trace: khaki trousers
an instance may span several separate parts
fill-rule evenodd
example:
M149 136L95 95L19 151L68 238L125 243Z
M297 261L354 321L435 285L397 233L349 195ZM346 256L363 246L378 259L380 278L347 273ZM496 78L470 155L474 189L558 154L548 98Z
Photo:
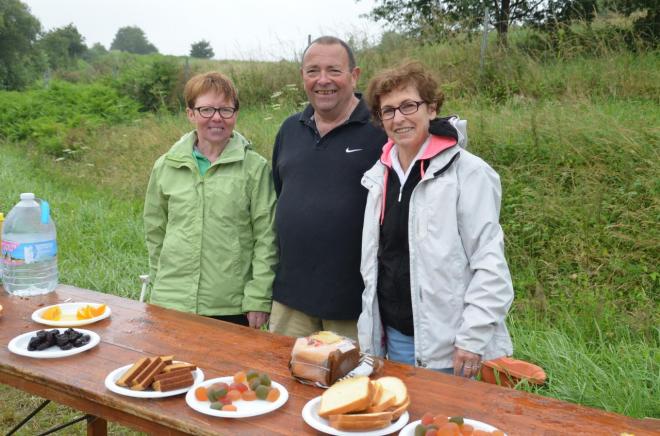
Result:
M310 316L300 311L291 308L273 300L269 324L269 328L271 332L294 337L303 337L322 330L332 331L340 335L348 337L357 341L357 320L326 320Z

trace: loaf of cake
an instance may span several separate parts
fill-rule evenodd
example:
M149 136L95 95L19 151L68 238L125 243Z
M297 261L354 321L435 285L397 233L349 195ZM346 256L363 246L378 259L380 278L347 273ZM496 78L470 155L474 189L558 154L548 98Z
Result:
M309 336L297 339L294 345L289 366L292 375L303 382L314 384L323 387L327 387L331 385L339 378L344 376L358 365L360 356L357 344L352 340L328 331L321 331Z

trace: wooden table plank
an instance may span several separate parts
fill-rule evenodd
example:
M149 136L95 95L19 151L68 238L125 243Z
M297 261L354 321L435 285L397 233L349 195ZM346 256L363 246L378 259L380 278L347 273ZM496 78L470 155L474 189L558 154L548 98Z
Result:
M0 289L0 302L4 307L0 322L0 366L0 382L78 409L86 413L144 431L160 434L192 433L197 434L317 434L302 420L301 411L306 402L322 393L321 389L300 384L290 377L288 365L293 339L194 315L174 311L112 295L61 285L55 292L45 296L22 298L10 296ZM420 368L386 362L382 374L399 376L408 386L412 403L409 410L412 422L427 412L461 415L487 422L504 430L510 435L523 434L619 434L624 431L638 435L660 433L657 421L635 419L536 395L451 376ZM234 374L239 369L253 368L267 373L289 391L290 397L284 406L270 414L244 419L223 419L200 414L187 407L183 395L161 399L138 399L115 394L105 389L104 380L108 373L141 357L174 354L176 359L193 362L203 369L206 379ZM5 346L14 336L44 327L30 320L31 313L40 307L68 300L108 304L112 310L112 317L82 328L95 331L102 339L98 346L81 354L61 359L34 359L11 354Z

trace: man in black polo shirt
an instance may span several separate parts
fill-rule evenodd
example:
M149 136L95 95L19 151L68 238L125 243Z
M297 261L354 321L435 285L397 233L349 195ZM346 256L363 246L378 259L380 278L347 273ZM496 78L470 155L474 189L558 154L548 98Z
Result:
M357 339L356 322L361 310L361 295L364 288L359 269L362 225L367 192L360 184L362 174L375 163L387 138L383 131L369 121L369 109L355 90L360 72L351 50L346 43L336 37L324 36L313 41L304 52L301 71L305 90L310 103L303 112L291 116L283 123L276 138L273 155L273 176L278 199L276 214L276 226L279 242L280 261L273 288L273 304L270 321L271 331L291 336L304 336L319 330L329 330Z

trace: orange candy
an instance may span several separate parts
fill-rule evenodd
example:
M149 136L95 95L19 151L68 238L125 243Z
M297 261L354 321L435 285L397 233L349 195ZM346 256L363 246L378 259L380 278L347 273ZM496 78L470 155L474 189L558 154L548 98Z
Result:
M280 395L280 391L276 388L271 388L267 395L266 400L270 402L274 402L278 399Z
M461 434L464 436L468 436L472 435L474 430L473 426L472 426L468 424L463 424L461 427Z
M238 372L234 374L233 378L235 383L244 383L246 380L246 373L243 371L238 371Z
M246 401L252 401L256 400L257 397L256 392L252 391L253 390L249 390L242 393L242 399Z
M455 423L451 422L447 422L440 427L439 426L437 435L440 436L461 436L461 434L460 427Z
M195 396L198 401L207 401L208 399L207 391L206 387L200 386L195 391Z
M237 407L235 405L231 404L227 404L223 406L221 410L224 411L237 411Z
M228 390L227 396L231 401L235 401L240 400L242 396L240 391L236 390L230 390L229 392Z

